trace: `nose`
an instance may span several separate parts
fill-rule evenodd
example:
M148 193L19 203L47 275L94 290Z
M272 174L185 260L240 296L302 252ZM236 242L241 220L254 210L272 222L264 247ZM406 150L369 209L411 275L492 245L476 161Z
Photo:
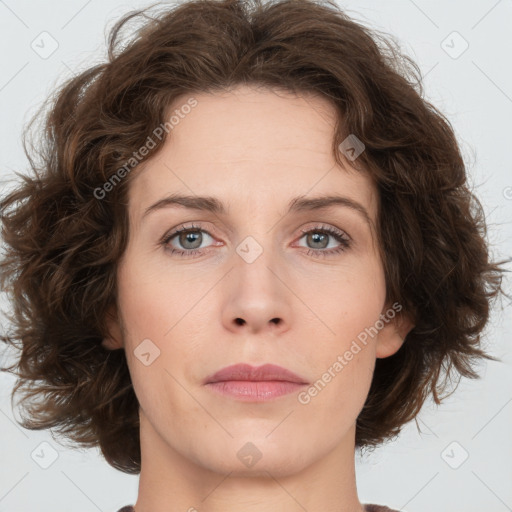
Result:
M223 321L225 328L235 332L243 331L253 333L264 331L275 334L283 332L290 328L292 301L293 295L290 291L290 284L286 284L287 276L285 266L280 264L273 251L265 249L254 260L245 258L243 252L233 254L233 266L225 282L225 302L223 306Z

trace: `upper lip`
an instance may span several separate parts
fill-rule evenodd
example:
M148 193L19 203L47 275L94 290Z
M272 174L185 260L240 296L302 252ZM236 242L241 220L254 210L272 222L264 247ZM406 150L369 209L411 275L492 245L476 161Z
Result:
M265 364L261 366L255 367L248 364L241 363L226 367L209 376L205 380L205 384L224 381L280 381L293 382L303 384L307 384L306 380L292 372L280 366L272 364Z

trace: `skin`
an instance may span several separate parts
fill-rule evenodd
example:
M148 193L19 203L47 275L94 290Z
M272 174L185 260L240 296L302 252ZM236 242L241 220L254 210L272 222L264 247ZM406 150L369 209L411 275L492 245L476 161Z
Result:
M345 206L286 214L288 202L296 196L342 195L361 203L376 226L378 199L376 187L366 174L357 171L345 159L345 168L337 165L330 149L335 121L334 107L324 98L240 85L222 93L194 94L199 104L175 126L161 151L137 170L129 190L130 241L118 268L118 308L109 314L111 336L103 341L108 349L124 348L140 410L140 434L142 461L136 512L200 511L205 512L298 512L318 510L329 512L363 512L357 493L355 473L355 423L369 391L376 358L395 354L412 325L404 315L395 315L308 404L299 403L296 392L267 402L243 402L215 394L202 383L205 377L226 366L241 362L256 366L271 362L289 369L314 384L367 326L372 326L392 306L385 303L385 280L374 232L361 214ZM174 206L156 210L143 218L145 209L170 193L216 197L228 206L226 215ZM338 254L318 254L341 246L331 234L323 244L300 230L316 232L322 227L335 227L350 239L350 246ZM201 228L202 242L177 236L164 247L161 237L191 223ZM160 350L160 355L146 367L133 352L147 338ZM250 264L235 249L250 235L264 251ZM258 449L262 457L251 468L242 463L236 453L249 441ZM201 254L181 257L170 252L172 248L189 252L200 244ZM174 107L184 104L188 96L175 103Z

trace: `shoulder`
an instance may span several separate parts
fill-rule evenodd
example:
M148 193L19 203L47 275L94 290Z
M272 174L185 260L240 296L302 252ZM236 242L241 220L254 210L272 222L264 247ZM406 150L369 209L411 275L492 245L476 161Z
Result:
M397 510L396 509L392 509L386 506L374 504L363 504L365 512L401 512ZM118 510L118 512L134 512L134 510L132 506L126 506Z
M364 510L366 512L401 512L401 511L394 509L392 509L386 506L374 504L363 504Z

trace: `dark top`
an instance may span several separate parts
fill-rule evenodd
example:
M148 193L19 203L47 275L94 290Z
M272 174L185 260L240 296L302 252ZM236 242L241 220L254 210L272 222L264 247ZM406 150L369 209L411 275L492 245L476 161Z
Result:
M390 509L389 507L380 505L372 504L363 504L365 511L366 512L401 512L395 509ZM129 505L120 509L118 512L135 512L133 508L134 507Z

